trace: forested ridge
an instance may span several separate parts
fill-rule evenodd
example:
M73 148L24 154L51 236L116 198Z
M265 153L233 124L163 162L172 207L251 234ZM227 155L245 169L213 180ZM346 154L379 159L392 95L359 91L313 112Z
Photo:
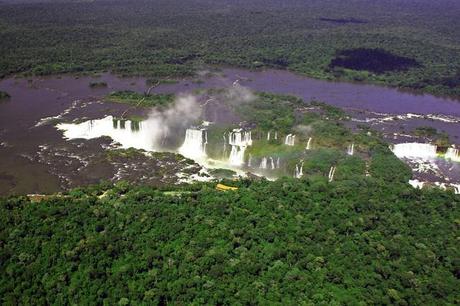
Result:
M40 202L31 202L25 197L1 198L0 269L0 294L3 304L56 304L161 305L203 304L356 305L379 304L418 305L443 305L459 303L460 268L459 264L458 235L460 216L458 195L434 189L417 190L386 175L378 176L378 167L373 170L374 177L356 176L330 183L323 177L314 175L301 180L286 178L274 182L245 180L223 182L240 188L234 192L216 192L214 183L190 185L163 190L151 187L133 186L121 182L113 186L107 184L74 190L64 196L48 198ZM396 171L397 164L388 171Z
M98 0L94 1L44 1L6 2L0 5L0 75L6 76L12 74L37 75L63 73L80 73L109 70L125 75L134 74L166 79L191 75L209 65L229 65L250 68L272 67L290 70L317 78L361 81L422 90L426 92L459 96L460 47L459 26L460 5L457 1L445 0L439 1L417 0L409 2L400 0L358 1L319 0L303 1L296 0L276 1L253 0L249 1L222 0L212 1L199 0L145 1ZM340 54L369 49L367 60L373 65L362 64L359 59L352 65L333 65L340 61ZM400 65L385 67L387 57L404 59L404 63L418 63L400 70Z

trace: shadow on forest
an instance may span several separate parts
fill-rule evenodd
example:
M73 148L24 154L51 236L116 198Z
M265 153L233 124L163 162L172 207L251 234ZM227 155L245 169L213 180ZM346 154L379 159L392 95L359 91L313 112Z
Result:
M395 55L383 49L378 49L359 48L355 49L350 49L338 51L335 58L329 63L329 68L333 68L340 67L355 70L364 70L379 74L391 71L405 71L413 67L420 67L421 65L414 59Z

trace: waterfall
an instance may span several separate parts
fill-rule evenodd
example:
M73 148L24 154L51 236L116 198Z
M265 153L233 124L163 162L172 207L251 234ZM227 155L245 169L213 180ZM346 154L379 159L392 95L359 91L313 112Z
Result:
M259 168L261 169L265 169L263 170L267 169L268 159L265 157L263 157L260 164Z
M248 167L251 168L252 166L252 160L253 158L251 154L249 156L248 163Z
M229 163L234 166L240 166L244 164L244 160L245 152L247 147L252 145L252 136L250 131L244 131L241 129L235 129L230 133L229 138L229 143L232 147L229 160Z
M436 157L437 146L435 145L423 143L400 143L402 144L397 144L389 148L393 151L393 153L399 158L408 157L431 158Z
M277 140L278 138L278 132L275 132L275 134L274 139Z
M452 185L454 188L455 194L460 194L460 184L452 184Z
M330 169L328 177L329 182L332 182L333 181L336 169L335 165L334 167L333 165Z
M162 135L161 142L161 146L164 146L166 142L168 135L168 131L166 130L164 130Z
M280 159L278 156L276 163L276 168L279 169L280 167Z
M351 156L354 155L354 143L352 143L352 144L348 146L347 150L347 154Z
M296 164L295 172L294 177L299 179L300 178L303 176L303 162L301 162L299 166L299 164Z
M285 139L285 145L292 146L296 145L295 144L295 138L296 136L292 134L288 134Z
M312 137L310 137L307 143L306 150L311 150L311 145Z
M453 148L448 148L446 153L445 156L446 159L449 159L453 161L457 161L460 162L460 153L459 149L454 148L452 147Z
M196 159L202 159L207 157L206 153L207 137L207 131L204 129L197 129L191 128L186 130L186 134L184 143L179 149L179 153L189 158Z
M434 185L443 190L446 190L447 189L446 184L446 183L435 182Z
M421 182L415 179L416 180L409 180L409 183L413 188L418 189L422 189L424 185L424 182Z
M267 141L270 141L271 135L270 130L267 134Z
M275 165L274 160L272 157L269 158L270 160L271 169L274 170L275 169Z

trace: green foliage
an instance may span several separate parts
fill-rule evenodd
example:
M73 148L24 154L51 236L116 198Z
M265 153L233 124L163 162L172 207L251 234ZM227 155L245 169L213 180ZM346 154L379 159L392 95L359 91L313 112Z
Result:
M123 75L143 75L158 79L168 79L192 75L206 65L228 65L250 68L269 67L287 69L317 78L355 80L423 90L430 93L460 95L458 72L460 65L458 23L459 1L448 0L440 1L418 0L420 5L401 0L383 1L355 1L351 3L341 1L255 0L242 4L228 0L205 1L193 0L192 4L184 0L151 2L142 0L124 1L46 1L42 3L2 3L0 10L0 76L15 73L43 75L48 74L110 70ZM329 66L340 50L371 50L382 49L398 58L412 58L421 65L405 71L392 70L382 74L369 73L346 69L330 69ZM379 64L376 71L382 71Z
M210 169L209 172L212 176L217 178L220 179L227 178L231 178L235 176L236 174L236 172L232 170L226 169L222 169L218 168L220 169Z
M459 214L459 198L452 193L432 190L416 190L407 185L363 176L328 184L324 177L313 176L304 180L282 179L275 182L247 180L227 183L240 188L237 192L217 192L212 184L201 184L163 190L120 183L111 187L107 185L75 190L67 197L48 198L39 203L30 203L25 196L0 199L0 234L1 240L0 293L2 304L226 304L320 304L324 305L359 304L401 304L405 305L454 304L459 302L456 234ZM357 166L352 158L347 162L351 168Z
M5 100L9 98L10 98L10 96L7 92L1 91L0 92L0 100Z
M174 101L174 94L153 94L145 95L133 91L127 90L125 91L118 91L108 94L105 98L106 101L127 104L133 105L141 107L163 107L168 105Z
M369 171L371 176L390 182L407 182L411 178L412 174L410 167L406 165L403 161L399 160L395 155L389 153L389 148L381 146L383 147L377 147L372 153L372 157Z
M282 95L278 95L266 93L258 93L256 100L249 103L245 103L239 106L237 110L240 115L247 121L257 123L260 128L265 131L277 131L280 133L285 134L289 133L295 123L295 117L294 113L295 107L304 105L302 100L294 96Z

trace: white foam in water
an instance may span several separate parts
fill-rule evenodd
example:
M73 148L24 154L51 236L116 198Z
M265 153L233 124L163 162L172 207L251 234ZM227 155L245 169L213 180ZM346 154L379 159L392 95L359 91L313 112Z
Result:
M391 148L393 152L397 157L402 158L406 157L411 158L411 157L418 158L432 158L436 157L437 146L435 145L423 143L403 143L395 145Z
M207 131L204 129L195 129L191 128L186 130L186 134L185 139L183 145L179 149L179 153L189 158L194 159L205 159L207 156L206 152L207 138Z
M120 143L123 148L132 148L143 149L149 151L156 151L155 142L154 131L148 126L148 122L133 122L129 120L124 121L116 120L111 115L102 119L95 120L91 120L76 124L70 123L61 123L56 126L59 130L62 130L65 138L70 139L92 139L107 136L113 139L115 142Z

